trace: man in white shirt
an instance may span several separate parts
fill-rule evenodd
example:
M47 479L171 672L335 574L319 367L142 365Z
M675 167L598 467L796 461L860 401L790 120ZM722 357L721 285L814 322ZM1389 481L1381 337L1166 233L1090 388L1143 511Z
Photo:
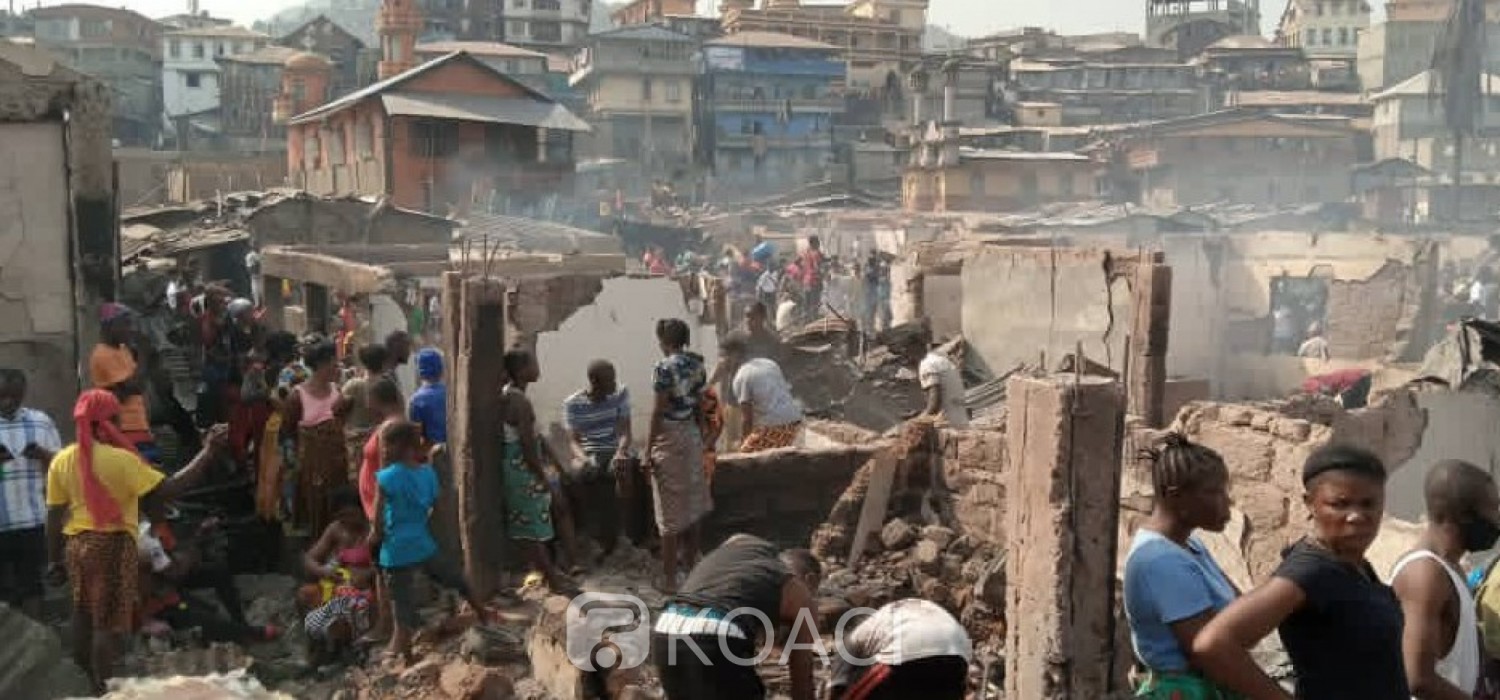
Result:
M750 453L792 446L800 433L803 419L802 407L798 404L780 367L774 360L762 357L749 357L749 335L742 331L734 331L727 335L720 347L721 358L733 371L729 401L740 408L743 418L743 433L745 437L740 447L741 452Z
M937 604L922 599L906 599L887 604L857 625L843 640L834 660L826 696L832 700L871 700L891 698L920 698L924 700L961 700L966 696L969 661L972 657L972 643L961 624Z
M940 422L952 428L967 428L970 424L968 409L964 402L965 389L959 369L950 358L934 349L929 349L928 353L920 362L918 368L919 383L926 396L926 405L923 415L940 418ZM924 334L924 344L931 346L930 331Z

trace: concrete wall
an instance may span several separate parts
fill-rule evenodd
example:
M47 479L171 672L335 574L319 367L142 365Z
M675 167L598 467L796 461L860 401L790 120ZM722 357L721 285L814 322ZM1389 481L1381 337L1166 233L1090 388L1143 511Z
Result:
M924 288L923 299L927 317L931 320L934 337L940 339L951 338L963 332L963 284L961 275L926 274L923 280Z
M586 367L594 359L608 359L615 365L619 382L631 390L633 430L638 440L644 440L652 404L652 368L662 356L655 337L655 324L661 318L681 318L693 325L692 349L706 357L711 368L718 356L713 327L695 325L679 284L671 279L620 278L603 280L603 289L593 302L568 316L555 331L539 333L535 349L542 369L540 381L528 390L537 412L538 424L545 430L554 423L563 424L562 403L569 395L587 386Z
M0 367L20 369L29 376L29 404L51 415L60 426L68 422L69 409L78 391L78 340L72 313L74 291L68 232L67 191L65 187L63 128L59 123L0 123L0 151L8 155L0 164L0 320Z
M1072 249L1024 250L985 247L966 260L962 274L962 318L965 337L994 372L1004 372L1021 363L1036 363L1044 352L1051 366L1082 343L1086 357L1120 371L1124 364L1126 336L1131 323L1131 297L1125 279L1110 283L1105 276L1105 251Z
M732 534L744 532L760 536L785 547L806 547L813 532L825 519L853 480L856 473L871 457L872 450L858 445L820 449L785 449L750 455L726 455L719 458L712 484L715 506L706 523L703 544L706 551Z
M1431 466L1444 459L1458 459L1468 461L1494 473L1500 465L1500 435L1496 435L1495 426L1500 425L1500 399L1476 393L1435 392L1419 394L1416 403L1427 414L1418 449L1409 459L1394 468L1387 489L1387 511L1390 515L1415 522L1426 513L1423 498L1423 483Z

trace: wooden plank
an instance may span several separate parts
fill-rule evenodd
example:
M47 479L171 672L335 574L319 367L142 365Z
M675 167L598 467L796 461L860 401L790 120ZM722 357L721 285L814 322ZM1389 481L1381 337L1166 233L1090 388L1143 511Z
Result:
M874 464L857 526L852 541L852 547L848 560L848 568L852 569L859 561L868 546L869 538L873 535L878 537L883 526L898 465L894 451L888 448L877 453L874 458Z

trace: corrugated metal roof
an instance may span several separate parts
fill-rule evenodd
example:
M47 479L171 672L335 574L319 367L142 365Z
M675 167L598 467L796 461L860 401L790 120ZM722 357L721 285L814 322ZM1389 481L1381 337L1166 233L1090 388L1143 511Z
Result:
M1424 96L1444 93L1442 89L1435 81L1435 71L1430 69L1410 78L1384 91L1371 95L1372 102L1395 97ZM1500 76L1491 74L1485 76L1484 85L1484 92L1491 95L1500 94Z
M552 102L551 98L527 86L523 83L497 70L492 66L469 53L460 51L449 54L422 64L400 74L372 84L290 119L287 124L295 125L317 120L351 107L370 97L382 94L411 79L435 70L452 62L462 60L483 68L495 76L520 88L528 94L541 101Z
M655 25L635 25L622 27L595 33L590 35L589 39L612 39L690 43L694 41L692 37Z
M580 132L591 132L591 127L560 104L522 97L502 97L485 95L395 92L381 95L382 102L388 114L395 115L517 125Z
M543 220L501 215L476 214L469 217L458 231L456 236L461 240L486 241L490 243L508 243L507 247L530 252L604 254L623 252L619 238L615 236Z
M302 53L300 50L276 45L269 45L258 50L248 53L229 55L216 58L220 61L262 65L284 65L286 61L292 57Z
M475 56L490 56L524 58L545 58L546 54L499 42L471 41L439 41L417 44L416 51L420 54L447 54L455 52L466 52Z
M219 37L230 38L253 38L270 39L269 35L242 27L231 25L177 29L164 32L165 36Z
M838 47L818 41L783 33L750 31L731 34L704 43L705 46L744 47L763 48L791 48L837 50Z

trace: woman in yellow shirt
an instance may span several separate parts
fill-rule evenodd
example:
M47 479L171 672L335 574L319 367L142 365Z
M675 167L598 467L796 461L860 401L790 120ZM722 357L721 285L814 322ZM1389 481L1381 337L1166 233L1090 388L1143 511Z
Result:
M72 579L74 657L87 670L101 693L113 667L117 636L131 632L139 599L136 539L142 498L167 501L191 487L227 447L227 426L214 426L208 433L204 449L188 466L169 479L144 461L118 425L122 407L114 394L97 388L83 392L74 407L77 442L55 455L48 472L46 489L49 577L55 582Z

